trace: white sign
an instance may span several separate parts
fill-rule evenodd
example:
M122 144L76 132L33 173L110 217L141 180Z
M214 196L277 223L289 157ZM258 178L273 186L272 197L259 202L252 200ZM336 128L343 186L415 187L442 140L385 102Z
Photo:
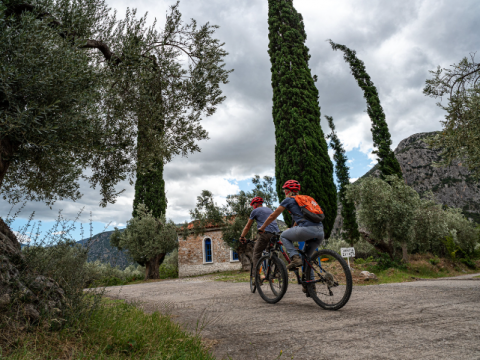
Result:
M344 258L355 257L355 249L352 247L348 248L341 248L341 256Z

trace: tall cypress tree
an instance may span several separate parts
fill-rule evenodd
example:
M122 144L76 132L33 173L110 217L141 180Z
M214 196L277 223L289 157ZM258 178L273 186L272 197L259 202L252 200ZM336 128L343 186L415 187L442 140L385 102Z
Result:
M165 183L163 177L163 172L164 164L160 162L152 165L150 169L141 169L137 170L135 186L135 196L133 204L133 217L136 217L136 210L138 205L142 203L146 205L148 209L152 211L153 216L156 218L160 218L160 214L166 214L167 202L165 194Z
M275 125L276 145L275 151L276 159L276 177L277 191L280 201L284 199L282 188L284 182L290 179L294 179L300 182L302 187L301 193L311 196L325 209L326 217L324 224L326 238L330 235L335 220L337 208L337 200L336 189L333 179L333 165L328 154L328 147L322 130L320 126L320 109L318 101L318 91L314 83L308 64L310 58L309 50L305 45L306 36L302 16L295 9L291 0L269 0L269 53L271 62L273 97L273 120ZM292 224L290 215L286 211L283 216L288 225Z
M337 44L330 40L328 40L333 50L341 50L344 55L344 59L349 65L353 76L364 93L364 97L367 102L367 112L372 122L372 132L373 142L376 149L373 153L377 155L382 178L388 175L396 175L400 178L404 178L399 164L391 148L391 138L385 118L384 112L380 102L377 90L366 71L364 63L356 57L356 51L350 49L344 45Z
M347 160L343 146L335 131L335 126L333 122L333 118L329 116L325 116L328 122L331 132L326 138L331 140L330 145L334 151L335 169L338 185L338 194L342 207L341 214L343 218L342 237L352 245L357 241L360 235L358 230L358 226L356 220L355 204L346 198L346 188L350 179L349 170L346 164Z

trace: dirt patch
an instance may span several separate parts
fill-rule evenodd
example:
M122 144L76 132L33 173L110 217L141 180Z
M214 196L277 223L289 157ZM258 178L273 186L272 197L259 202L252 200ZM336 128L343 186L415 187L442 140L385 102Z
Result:
M158 310L174 315L174 319L193 332L201 328L205 342L219 359L249 360L254 359L292 359L296 360L325 359L443 359L447 353L458 359L469 359L480 358L480 344L477 339L480 329L478 300L480 296L480 281L472 280L459 281L438 279L434 281L418 281L406 283L354 287L351 299L345 307L338 311L324 311L302 293L301 286L291 283L285 296L279 303L272 305L265 303L258 295L250 292L248 283L229 283L196 278L195 281L169 281L120 287L107 289L109 296L130 301L141 301L146 312Z

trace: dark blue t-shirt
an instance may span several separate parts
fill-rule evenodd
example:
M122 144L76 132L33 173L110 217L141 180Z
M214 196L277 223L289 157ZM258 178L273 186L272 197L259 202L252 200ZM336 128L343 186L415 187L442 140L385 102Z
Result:
M258 207L252 211L250 215L250 219L256 220L257 224L257 229L258 229L263 225L266 220L273 212L270 208L266 207ZM273 222L268 225L265 229L265 231L270 232L278 232L280 231L276 222L276 220L273 221Z
M300 207L297 203L294 198L285 198L287 199L283 200L280 206L284 207L288 210L292 217L299 227L314 226L318 226L322 224L320 223L315 223L305 219L301 211Z

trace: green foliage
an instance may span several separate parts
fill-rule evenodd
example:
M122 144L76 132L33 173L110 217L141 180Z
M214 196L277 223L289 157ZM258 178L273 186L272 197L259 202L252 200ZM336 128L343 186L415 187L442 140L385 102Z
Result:
M356 258L361 257L367 257L375 254L376 252L375 248L361 237L354 245L356 256ZM342 238L338 237L330 237L326 243L325 248L330 249L340 254L341 252L341 248L352 247L349 243Z
M366 229L380 246L393 256L400 245L405 242L411 252L430 252L434 254L443 255L447 254L453 258L461 251L462 257L471 256L475 251L479 238L479 229L462 214L461 209L449 208L444 208L433 200L432 194L427 194L423 199L409 186L395 176L387 176L385 181L378 178L369 177L347 188L347 197L356 203L359 224Z
M349 169L347 165L347 158L342 144L336 133L332 117L326 116L331 132L326 138L331 140L330 145L334 151L335 169L339 189L338 196L342 205L341 213L343 220L342 236L348 241L351 246L356 242L357 242L360 236L356 219L355 206L353 202L346 198L346 193L347 187L350 183Z
M206 226L211 224L215 224L222 229L222 237L226 244L233 249L237 249L239 245L238 240L247 222L252 211L250 204L251 199L257 196L261 196L265 201L264 205L273 208L273 204L278 200L273 186L274 178L265 175L262 180L259 175L255 175L252 179L253 188L250 192L241 191L237 194L227 196L225 206L221 207L216 204L213 199L213 194L207 190L203 190L201 195L197 199L197 207L189 212L193 221L193 231L195 235L203 234ZM256 237L257 230L255 221L246 237L252 239ZM189 233L187 229L187 223L184 224L182 237L186 239Z
M344 60L349 64L352 74L360 87L363 91L367 104L367 112L372 122L372 132L373 142L376 149L373 153L377 155L382 178L386 178L389 175L395 175L402 179L403 175L400 166L391 148L391 136L385 119L385 115L381 105L377 90L372 81L365 68L364 62L356 57L356 51L350 49L344 45L337 44L330 40L328 40L333 50L341 50L344 55Z
M90 277L87 260L88 245L84 246L76 243L71 237L71 233L76 227L75 222L66 221L60 212L58 217L50 230L43 234L39 230L40 225L33 222L34 213L30 216L29 220L22 228L18 229L18 237L29 239L28 245L22 249L23 260L18 263L19 279L11 279L17 288L27 294L31 291L35 292L35 304L43 304L47 306L39 306L40 316L39 324L50 329L58 329L65 326L75 328L89 317L98 304L103 293L101 288L88 294L83 291L88 284ZM56 288L51 283L52 281L60 286L59 291L63 293L60 301L50 301L57 298ZM8 321L8 317L3 316L0 320L2 327L4 321ZM7 219L8 224L14 219ZM58 314L55 308L60 310Z
M320 126L320 109L318 101L318 92L308 64L310 58L309 51L305 44L306 36L302 16L295 9L291 0L269 0L269 52L271 63L273 98L273 104L272 113L275 126L276 144L275 153L275 172L277 193L281 202L284 198L282 187L285 181L292 179L299 181L302 187L301 193L313 197L325 210L326 219L323 223L327 239L333 227L337 211L337 198L335 185L333 179L333 165L328 154L328 147L322 130ZM292 222L289 214L286 210L283 215L286 223L291 226Z
M137 206L137 216L128 221L125 229L122 233L116 228L110 239L112 245L122 250L126 249L130 257L136 262L143 264L159 254L165 254L170 252L178 247L178 239L175 225L171 220L167 222L163 213L159 218L155 218L150 210L149 211L143 203Z
M164 30L157 29L157 23L147 26L146 17L137 18L135 10L127 10L126 16L119 21L102 0L42 0L31 5L15 0L7 0L0 4L0 95L0 184L3 196L14 202L24 195L27 199L51 202L61 198L79 199L79 178L87 179L92 187L100 186L101 205L114 201L118 193L113 186L126 178L133 180L138 157L142 159L142 167L148 168L160 162L168 162L176 155L187 155L201 150L196 142L209 136L200 123L202 116L212 115L224 98L219 85L228 82L229 71L224 69L223 59L227 55L222 45L214 36L217 26L208 25L198 26L194 19L189 23L183 23L177 2L166 16ZM136 138L137 130L144 133L142 145L149 145L137 148ZM188 66L184 66L183 55L189 58Z
M224 222L224 215L221 208L214 202L213 198L214 194L207 190L203 190L200 196L197 197L197 203L195 209L190 210L190 215L193 221L193 231L195 235L204 234L205 228L209 225L215 225L219 227L223 226ZM183 236L185 240L189 233L188 229L188 225L185 221L185 225L183 227Z
M434 256L436 257L429 259L430 264L434 266L438 265L440 262L440 258L439 260L438 256Z
M479 177L480 173L480 144L479 137L480 127L479 123L480 113L480 66L475 61L474 54L469 59L465 57L458 64L454 64L449 68L438 67L436 71L430 71L432 78L426 80L426 85L424 89L424 94L431 97L438 98L447 97L448 101L446 107L440 102L436 104L447 112L443 125L443 131L431 138L428 142L431 147L442 150L441 159L435 166L443 166L451 164L453 160L458 159Z
M392 268L394 268L402 270L406 270L407 268L405 264L406 263L401 262L397 259L392 259L388 254L384 253L377 253L376 257L375 258L376 262L377 263L370 268L374 271L379 271L386 270Z
M163 315L158 312L147 314L141 309L121 301L106 300L76 329L69 328L59 332L48 332L42 329L32 332L17 333L17 346L2 348L2 356L11 359L57 359L65 356L65 343L68 347L75 359L151 359L214 360L214 356L210 354L203 344L199 333L193 335L184 330L167 315Z
M136 174L135 191L135 195L133 203L134 210L132 216L134 217L138 216L136 210L139 204L145 204L146 207L151 210L154 217L159 218L161 215L166 213L167 203L165 192L165 182L163 178L163 169L164 167L163 162L157 162L156 164L152 165L150 169L145 169L139 168ZM141 141L140 136L138 141Z

